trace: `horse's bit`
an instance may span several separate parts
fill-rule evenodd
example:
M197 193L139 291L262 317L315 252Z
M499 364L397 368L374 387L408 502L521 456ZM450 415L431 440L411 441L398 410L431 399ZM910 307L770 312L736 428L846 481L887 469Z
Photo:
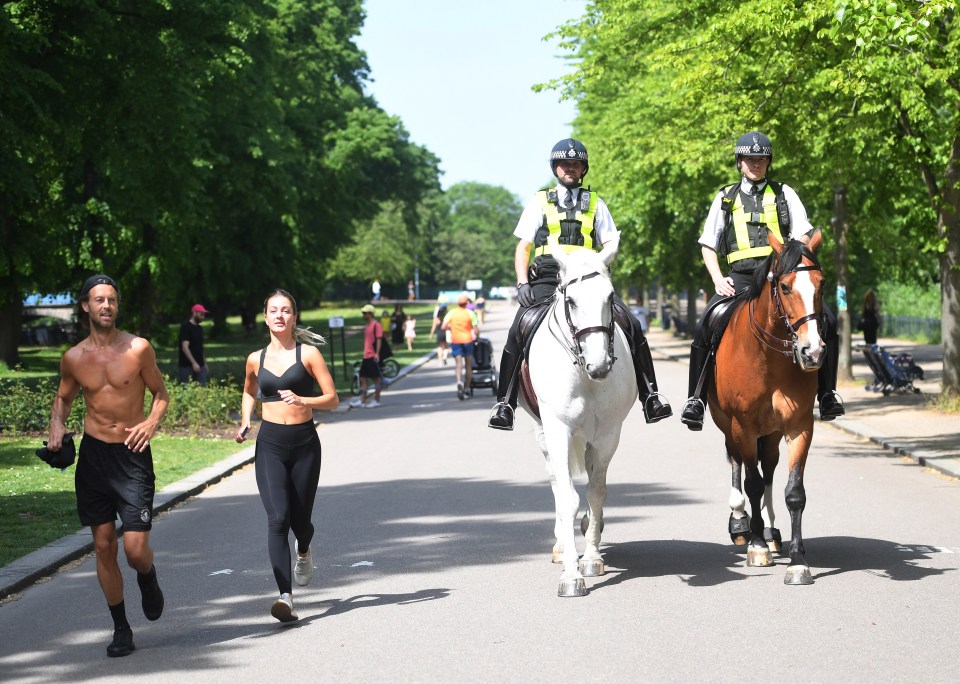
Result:
M771 294L774 301L775 310L784 326L791 333L791 339L782 339L764 329L756 322L755 311L755 300L751 300L749 310L752 329L757 340L770 349L787 357L792 357L796 363L800 363L800 354L797 331L804 324L810 320L821 318L823 314L811 313L806 315L792 323L784 312L778 289L779 278L774 277L772 271L768 275L771 285ZM823 271L818 264L808 265L800 265L786 273L793 273L805 271Z
M613 315L613 294L611 293L608 303L610 307L610 326L592 326L580 329L576 328L572 321L569 305L569 300L566 295L566 289L575 284L600 275L598 271L575 278L563 283L558 287L558 291L563 298L565 318L573 343L569 343L558 335L556 331L550 328L554 336L572 356L574 365L583 365L581 338L592 332L605 332L608 336L608 353L612 361L616 361L614 355L614 333L615 323ZM559 322L556 311L558 302L554 304L554 315L551 319Z

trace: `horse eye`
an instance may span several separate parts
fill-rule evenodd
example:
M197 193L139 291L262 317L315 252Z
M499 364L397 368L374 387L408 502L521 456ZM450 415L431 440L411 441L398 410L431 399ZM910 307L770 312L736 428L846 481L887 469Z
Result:
M572 308L576 308L576 302L572 299L568 297L567 297L565 301L568 306Z
M791 291L791 289L787 284L783 283L780 284L781 290L785 295L789 295Z

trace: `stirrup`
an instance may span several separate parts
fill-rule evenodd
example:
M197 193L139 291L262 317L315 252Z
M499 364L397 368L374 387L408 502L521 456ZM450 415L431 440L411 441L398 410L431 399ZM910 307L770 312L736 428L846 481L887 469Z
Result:
M488 422L488 427L495 429L506 430L513 430L515 412L512 406L507 401L500 401L492 409ZM501 418L501 409L505 409L504 413L503 420L497 420Z
M651 424L667 418L673 415L672 409L669 403L669 399L663 394L656 390L644 398L642 408L646 423ZM660 406L659 413L652 415L649 409L653 401L658 402Z
M819 400L820 419L825 422L830 421L845 415L845 408L842 400L836 390L830 390L823 395ZM824 409L824 399L828 404L826 412Z
M704 401L699 398L694 396L689 398L685 403L681 413L681 422L689 427L689 429L696 431L702 430L706 412L706 406ZM699 416L692 418L687 416L688 410L695 411L699 408Z

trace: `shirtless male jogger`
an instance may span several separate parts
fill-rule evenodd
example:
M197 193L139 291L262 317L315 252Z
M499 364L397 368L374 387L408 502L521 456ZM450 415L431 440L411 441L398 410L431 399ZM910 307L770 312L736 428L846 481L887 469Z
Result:
M95 275L85 280L78 297L78 320L89 325L89 336L67 351L61 361L61 381L52 407L48 447L52 452L60 450L74 399L82 390L85 403L84 435L80 445L75 477L78 514L82 524L91 528L95 549L97 575L114 622L114 637L107 649L108 657L126 656L135 649L132 631L125 614L123 579L118 562L118 542L115 520L118 515L123 525L124 551L129 565L136 570L144 614L149 621L161 617L164 602L148 540L151 528L155 481L150 444L170 401L152 346L147 340L116 329L120 295L114 281L106 275ZM149 417L144 414L145 390L149 389L153 397Z

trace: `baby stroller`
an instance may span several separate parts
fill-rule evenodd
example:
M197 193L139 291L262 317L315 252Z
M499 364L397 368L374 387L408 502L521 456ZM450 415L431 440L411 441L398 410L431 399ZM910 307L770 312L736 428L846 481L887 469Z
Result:
M498 378L493 358L493 346L489 339L481 337L476 341L474 347L472 377L470 385L471 396L475 387L491 388L494 396L497 394Z
M901 394L910 393L920 393L920 389L913 386L914 379L923 379L923 370L915 364L911 355L904 353L893 357L877 343L863 348L863 352L874 375L874 382L865 386L868 391L877 391L886 396L894 392Z

